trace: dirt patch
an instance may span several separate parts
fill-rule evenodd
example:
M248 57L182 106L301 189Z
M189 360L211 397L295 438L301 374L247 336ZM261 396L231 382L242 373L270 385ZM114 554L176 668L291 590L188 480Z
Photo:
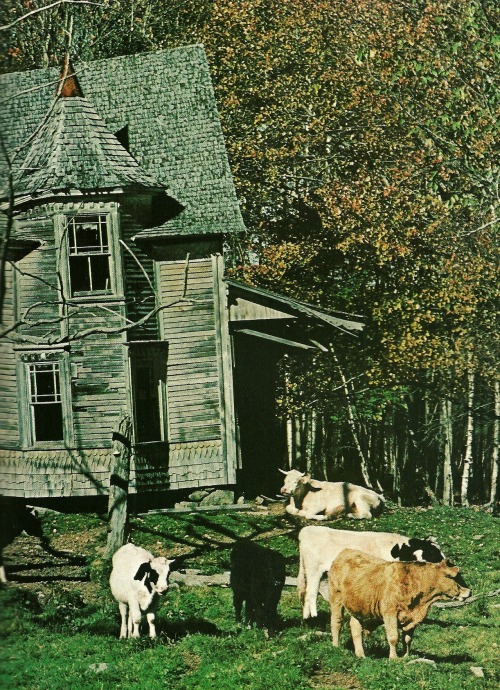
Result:
M354 675L341 672L334 672L318 671L310 678L309 682L312 688L316 690L360 690L362 686Z

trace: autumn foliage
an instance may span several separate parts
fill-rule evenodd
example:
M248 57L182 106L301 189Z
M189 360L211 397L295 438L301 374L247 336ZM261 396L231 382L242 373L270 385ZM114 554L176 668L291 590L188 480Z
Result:
M349 431L338 431L344 423L345 395L349 392L362 450L374 477L390 476L391 488L403 495L401 476L411 483L416 475L437 494L443 490L441 429L449 421L453 432L453 473L458 487L465 453L465 417L475 414L473 499L493 499L495 491L489 484L498 446L493 408L499 378L498 105L498 5L492 0L281 0L147 1L107 0L98 7L74 7L74 61L194 42L205 43L232 168L248 231L233 259L233 275L322 306L366 315L367 330L361 343L340 338L334 343L335 355L285 361L287 383L279 393L283 414L308 417L312 409L321 417L323 448L301 454L320 473L334 475L356 459ZM4 38L3 69L38 66L54 59L65 37L54 28L67 7L52 10L50 37L46 32L47 15L15 25ZM36 5L10 0L2 10L3 23ZM38 30L46 36L43 53L35 53L33 36ZM453 420L442 420L442 400L453 402ZM469 409L466 393L472 379L477 383L473 410ZM343 368L349 391L340 383L339 367ZM325 441L332 419L337 430Z

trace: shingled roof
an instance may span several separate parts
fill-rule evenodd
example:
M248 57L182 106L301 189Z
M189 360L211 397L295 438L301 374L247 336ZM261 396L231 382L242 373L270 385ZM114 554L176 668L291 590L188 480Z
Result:
M44 124L33 139L21 167L14 176L14 194L16 201L39 200L62 192L74 194L94 190L121 190L132 188L163 189L161 185L141 169L134 159L107 128L86 98L78 97L66 98L58 97Z
M165 226L165 234L194 235L240 232L244 227L231 176L204 49L200 44L161 52L121 57L74 65L85 98L60 99L54 106L54 95L60 71L53 69L7 74L0 77L1 99L0 124L10 156L17 150L13 169L18 191L32 191L49 183L47 167L61 177L61 184L70 182L69 161L76 170L75 186L84 176L86 185L93 180L102 188L104 178L112 187L119 184L162 185L185 209ZM89 126L93 133L93 160L99 160L99 169L91 174L90 165L76 163L82 152L77 149L60 153L57 162L48 155L52 143L64 141L73 127L90 135ZM125 148L118 151L113 134L127 127L130 157L125 161Z

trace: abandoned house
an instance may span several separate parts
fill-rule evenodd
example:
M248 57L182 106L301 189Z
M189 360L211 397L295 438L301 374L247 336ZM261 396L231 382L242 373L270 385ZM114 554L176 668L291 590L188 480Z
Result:
M244 228L229 167L204 49L197 45L155 53L121 57L71 66L2 75L3 104L0 121L7 154L2 161L2 226L9 239L3 268L2 331L0 338L0 494L37 499L108 494L114 434L125 415L132 421L130 491L159 497L168 491L198 487L237 487L248 495L275 491L280 482L277 467L286 462L285 435L275 415L276 362L285 350L318 348L333 328L354 332L362 328L359 318L323 312L310 306L224 277L225 248Z

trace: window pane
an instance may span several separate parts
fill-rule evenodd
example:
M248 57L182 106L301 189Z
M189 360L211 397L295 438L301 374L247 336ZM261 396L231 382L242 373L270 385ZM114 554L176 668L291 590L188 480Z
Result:
M110 289L109 256L104 256L94 255L89 257L91 280L91 289L94 291L107 291Z
M52 369L48 370L43 370L36 372L37 399L39 402L41 398L55 400L58 394L56 378Z
M72 295L78 292L91 292L91 286L88 257L86 256L70 256L70 263L71 291Z
M86 224L84 225L77 226L75 236L76 234L76 251L83 250L87 252L98 251L102 251L101 241L99 235L98 226L94 224Z
M49 441L56 441L63 440L64 435L63 432L62 406L59 402L54 404L36 404L33 406L34 418L34 439L36 442Z
M102 214L83 216L75 216L68 219L69 259L71 294L110 291L110 280L109 253L107 223L107 216Z
M137 365L135 373L135 398L137 439L139 442L156 441L161 440L160 413L159 388L158 378L154 376L153 366L143 365Z

